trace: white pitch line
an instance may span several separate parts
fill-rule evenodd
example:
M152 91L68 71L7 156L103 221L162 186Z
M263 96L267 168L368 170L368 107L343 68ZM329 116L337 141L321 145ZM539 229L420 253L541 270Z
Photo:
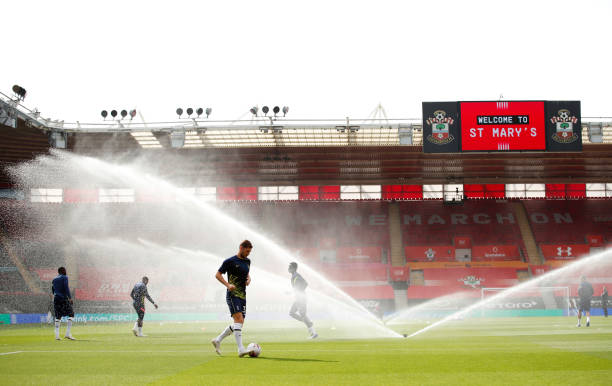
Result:
M198 353L203 353L214 354L214 351L210 350L189 351L181 350L153 350L155 351L147 350L100 350L27 350L23 351L19 351L6 353L0 353L0 355L5 355L21 353L71 353L75 354L84 353L160 353L179 353L183 354ZM266 352L282 353L283 352L371 352L370 348L365 348L363 349L285 349L278 349L266 350ZM411 351L410 348L389 348L388 351Z
M16 351L14 352L10 352L0 353L0 355L8 355L22 353L25 351Z
M28 350L26 351L19 351L14 353L72 353L76 354L81 353L215 353L211 350L194 351L172 350L153 350L155 351L147 350L120 350L122 351L116 350Z

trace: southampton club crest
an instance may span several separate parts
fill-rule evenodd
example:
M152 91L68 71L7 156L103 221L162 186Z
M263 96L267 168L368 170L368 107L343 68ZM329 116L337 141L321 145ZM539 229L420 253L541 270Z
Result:
M424 252L428 261L433 261L435 257L435 253L437 253L431 248L430 248Z
M578 138L578 136L574 130L574 124L576 124L578 120L575 116L571 115L570 111L566 109L562 109L558 111L557 116L553 116L550 120L552 123L556 124L556 130L552 137L554 141L565 144L575 142Z
M446 112L443 110L437 110L433 112L433 117L429 117L426 121L427 125L431 125L432 132L428 137L427 135L427 140L432 143L438 145L444 145L452 142L455 138L450 132L450 127L454 122L453 118L446 116Z

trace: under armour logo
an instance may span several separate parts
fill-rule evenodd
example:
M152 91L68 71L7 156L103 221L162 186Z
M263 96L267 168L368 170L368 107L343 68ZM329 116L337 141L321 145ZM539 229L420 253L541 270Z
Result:
M572 248L568 246L565 250L563 247L558 247L557 250L557 256L563 256L564 254L567 256L572 256Z

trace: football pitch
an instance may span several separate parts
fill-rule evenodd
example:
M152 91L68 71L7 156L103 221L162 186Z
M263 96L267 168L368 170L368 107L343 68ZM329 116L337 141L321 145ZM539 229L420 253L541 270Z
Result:
M576 319L571 317L524 318L456 320L432 329L409 339L338 339L341 327L320 325L318 340L307 340L307 330L292 322L246 322L243 333L245 345L255 340L263 347L260 358L238 358L234 338L227 337L222 344L223 356L216 356L209 341L226 325L218 322L164 323L155 322L145 323L147 337L137 338L132 335L130 323L85 324L75 323L72 334L79 340L54 341L52 325L21 326L14 325L0 326L0 381L3 385L48 384L208 384L213 385L292 384L328 385L455 384L465 385L516 384L580 384L585 385L612 384L612 318L593 317L589 328L576 328ZM392 327L401 334L410 334L426 326L428 322L414 322Z

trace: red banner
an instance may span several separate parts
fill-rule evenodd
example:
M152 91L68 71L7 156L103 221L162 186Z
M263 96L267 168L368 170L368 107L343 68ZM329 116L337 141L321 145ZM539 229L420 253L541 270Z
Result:
M545 258L559 260L570 260L590 253L590 246L585 244L540 244L540 247Z
M379 286L345 286L341 287L341 289L355 299L363 300L370 299L394 299L394 293L392 287L389 285L381 285Z
M509 287L518 284L516 269L510 268L479 268L471 267L469 268L435 268L423 270L425 283L426 286L435 286L473 288L490 287Z
M406 246L405 249L406 259L409 261L455 261L455 246Z
M518 246L514 245L487 245L485 246L476 246L472 247L472 260L476 261L481 260L515 260L520 259L520 254Z
M298 248L295 253L300 260L302 260L310 262L318 262L320 258L319 252L319 248Z
M551 270L551 267L547 265L531 265L529 266L532 274L532 276L539 276L544 274Z
M64 189L64 202L71 203L97 203L99 200L99 191L96 189Z
M602 246L604 242L603 237L602 235L586 235L587 243L591 245L592 246Z
M142 276L134 275L139 269L131 267L117 268L105 268L79 267L79 281L80 287L76 289L76 297L81 300L102 301L117 301L132 302L130 295L133 286L141 280ZM155 301L192 302L201 301L204 291L201 281L194 277L181 277L181 282L178 286L171 273L160 271L152 272L148 269L148 274L153 284L153 289L150 293Z
M399 266L401 267L392 266L389 270L389 274L391 282L392 281L405 281L409 280L410 270L408 266Z
M82 286L76 290L76 297L82 300L103 301L112 300L129 301L131 289L140 279L140 277L136 277L130 272L128 275L124 270L117 268L106 268L102 269L79 267L79 282Z
M471 246L471 238L467 237L454 237L454 244L455 248L462 249L469 249Z
M331 238L325 237L327 238L321 238L319 241L319 248L324 249L335 249L337 244L337 239L335 238Z
M34 270L39 277L41 281L52 281L58 274L56 269L36 269Z
M343 247L337 249L337 261L342 262L365 262L380 263L382 256L382 247L370 247Z

